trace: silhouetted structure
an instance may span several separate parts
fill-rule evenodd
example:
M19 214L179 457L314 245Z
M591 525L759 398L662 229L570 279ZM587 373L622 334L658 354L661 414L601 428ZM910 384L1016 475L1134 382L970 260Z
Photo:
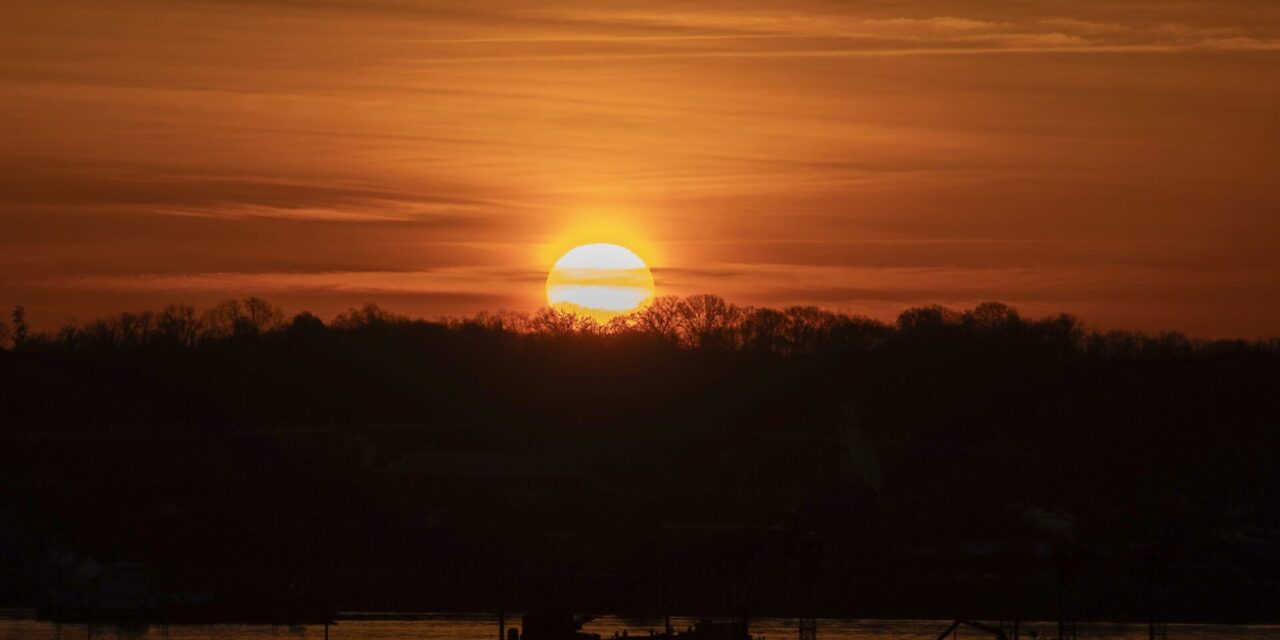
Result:
M938 640L945 640L950 636L954 636L957 630L963 627L969 627L978 630L994 637L998 640L1010 640L1002 628L976 621L966 620L956 620L950 625L938 636Z
M583 624L588 621L590 617L576 616L570 612L564 611L544 610L524 614L522 622L522 636L524 640L600 640L600 636L596 634L586 633L582 631Z

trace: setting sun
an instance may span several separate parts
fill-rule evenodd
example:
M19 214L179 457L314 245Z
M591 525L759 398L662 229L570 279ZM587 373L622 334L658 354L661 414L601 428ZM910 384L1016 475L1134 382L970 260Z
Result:
M644 261L631 250L616 244L594 243L573 248L558 259L548 274L546 286L547 302L554 308L588 316L600 322L605 322L614 317L644 307L653 297L655 288L651 271Z

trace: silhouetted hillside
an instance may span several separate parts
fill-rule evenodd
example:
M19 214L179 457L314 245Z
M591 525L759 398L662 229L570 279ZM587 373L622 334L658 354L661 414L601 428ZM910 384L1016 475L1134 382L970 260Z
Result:
M305 312L289 320L261 299L230 302L202 314L183 306L64 328L52 335L25 335L0 353L0 535L6 549L0 598L33 603L56 587L48 559L54 548L101 562L140 561L157 584L252 598L302 589L347 608L473 609L569 602L579 610L658 611L665 599L674 610L792 612L804 592L822 612L857 615L1053 617L1060 592L1083 617L1273 619L1280 570L1280 342L1192 341L1179 336L1087 331L1070 315L1030 320L995 302L967 311L911 308L892 325L811 308L741 309L715 296L660 299L647 310L604 327L553 311L431 322L405 319L370 305L325 322Z

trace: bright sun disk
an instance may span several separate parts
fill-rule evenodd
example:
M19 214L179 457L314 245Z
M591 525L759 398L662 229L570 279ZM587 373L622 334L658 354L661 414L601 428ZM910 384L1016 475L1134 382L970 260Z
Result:
M554 308L587 316L601 322L606 322L614 317L643 308L653 299L655 288L651 271L642 259L629 249L616 244L594 243L575 247L559 258L548 274L546 285L547 302Z

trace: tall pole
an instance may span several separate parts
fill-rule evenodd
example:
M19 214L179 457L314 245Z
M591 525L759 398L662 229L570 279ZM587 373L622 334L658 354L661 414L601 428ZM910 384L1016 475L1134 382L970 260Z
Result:
M1066 598L1065 591L1065 559L1060 556L1058 559L1058 574L1057 578L1058 596L1058 618L1057 622L1058 634L1058 640L1065 640L1065 630L1064 626L1065 610L1065 602ZM1064 553L1063 547L1059 547L1058 553Z
M659 542L661 590L661 603L664 619L664 631L668 640L673 637L673 631L671 623L669 583L666 535L665 527L659 527Z
M1065 640L1064 617L1064 596L1062 592L1062 587L1060 582L1059 587L1059 599L1057 628L1058 630L1058 640Z

